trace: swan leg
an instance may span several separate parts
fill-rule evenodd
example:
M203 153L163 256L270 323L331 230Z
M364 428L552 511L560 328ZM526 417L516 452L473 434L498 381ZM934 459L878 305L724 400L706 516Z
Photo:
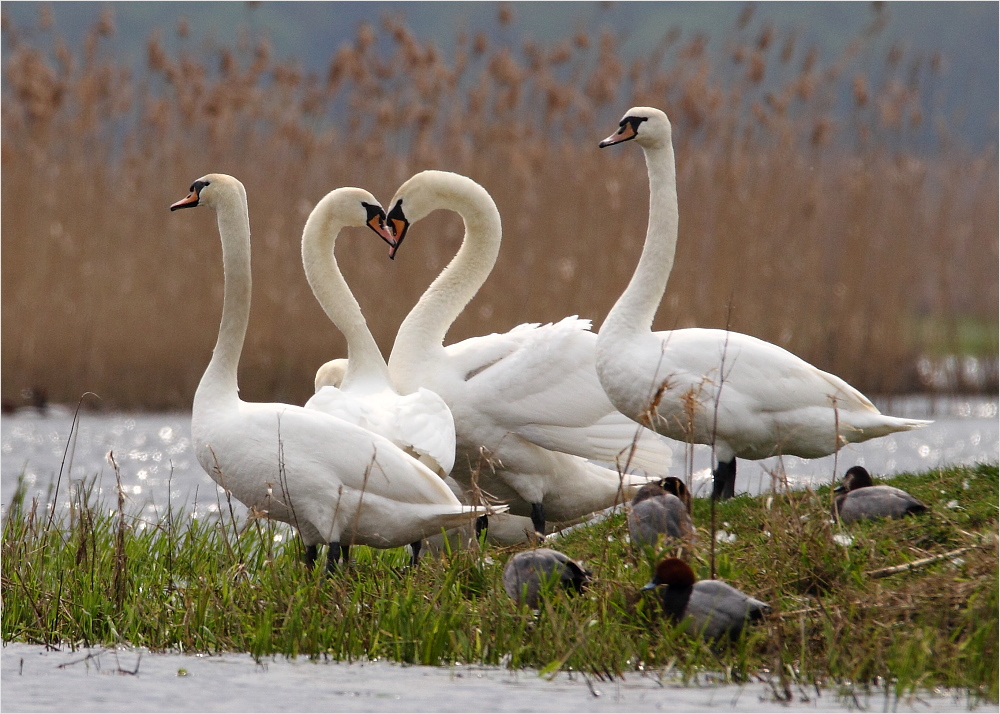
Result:
M418 564L419 555L421 550L422 542L418 540L410 544L411 550L411 566L415 568Z
M317 545L308 545L305 547L304 562L309 570L313 570L317 556Z
M478 516L475 522L475 533L477 541L481 541L483 533L488 531L488 518L486 515Z
M718 462L717 466L713 474L713 485L712 500L726 500L734 496L736 473L736 458L734 457L728 462Z
M541 540L545 540L545 518L544 507L542 503L531 503L531 520L537 537Z
M347 566L350 565L350 554L349 556L350 549L350 545L340 545L340 553L341 559L346 567Z
M341 556L348 548L348 546L341 546L338 542L334 541L329 543L327 555L326 570L328 575L332 575L338 572L339 568L339 563Z

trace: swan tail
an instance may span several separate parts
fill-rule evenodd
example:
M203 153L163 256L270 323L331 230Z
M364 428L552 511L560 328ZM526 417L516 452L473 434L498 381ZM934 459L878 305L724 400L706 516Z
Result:
M438 513L432 519L435 529L445 528L446 530L467 525L472 521L481 516L501 514L508 511L508 505L486 507L480 506L463 506L460 510L447 513Z
M912 430L925 427L933 423L933 420L908 419L877 414L871 415L868 419L866 413L853 416L842 428L842 434L847 441L852 443L859 442L888 435L893 433Z

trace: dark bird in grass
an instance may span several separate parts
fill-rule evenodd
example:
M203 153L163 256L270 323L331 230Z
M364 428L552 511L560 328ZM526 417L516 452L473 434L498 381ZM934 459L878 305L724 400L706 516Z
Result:
M696 581L694 573L688 564L677 558L666 558L657 565L652 579L642 590L656 589L660 595L664 612L673 622L685 623L685 632L699 636L706 640L717 640L725 636L735 639L740 635L745 623L759 621L771 610L768 604L751 597L727 584L717 580Z
M628 524L631 543L636 547L655 546L659 539L669 542L672 538L691 543L695 540L695 529L690 514L690 494L682 481L675 477L667 477L657 482L644 485L633 497L628 517Z
M540 548L521 552L510 558L503 571L503 586L508 595L520 604L524 603L533 609L537 607L543 584L551 580L558 582L562 587L580 594L589 583L592 574L579 563L559 552L548 548Z
M832 506L833 518L839 517L842 523L849 524L859 520L885 518L895 519L928 510L927 506L903 490L885 485L874 485L869 473L864 467L854 466L847 471L840 485L833 491L838 494Z

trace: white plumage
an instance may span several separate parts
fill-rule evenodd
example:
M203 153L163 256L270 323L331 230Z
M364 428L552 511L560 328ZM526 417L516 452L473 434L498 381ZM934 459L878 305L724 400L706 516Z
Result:
M329 543L328 568L335 568L340 544L365 544L383 548L401 546L475 518L482 511L463 506L437 475L381 436L327 414L288 404L243 402L238 395L237 370L249 319L251 290L250 233L246 194L243 185L231 176L211 173L195 182L188 197L172 205L171 210L202 205L216 209L223 250L225 278L223 313L216 347L193 400L192 435L196 457L212 478L248 507L295 526L307 547L307 560L315 559L316 544Z
M446 348L442 344L449 327L491 273L501 242L501 219L490 194L469 178L441 171L424 171L409 179L397 192L387 219L401 244L409 226L440 207L458 212L466 224L465 238L457 255L430 286L401 325L388 363L392 380L403 394L425 387L441 395L453 412L457 435L457 459L452 476L468 489L476 482L491 495L510 502L512 513L531 516L537 531L544 532L545 518L566 521L605 508L625 498L646 479L620 475L585 459L625 464L633 439L640 438L630 464L652 471L664 469L670 462L670 447L617 412L598 383L594 363L596 335L589 331L590 322L572 317L547 325L523 324L505 333L472 338Z
M335 374L336 382L320 387L304 406L336 416L383 436L443 476L451 472L455 456L455 430L451 412L439 396L423 388L407 395L400 395L391 384L386 363L369 329L358 303L345 280L335 256L335 244L343 227L359 227L367 225L390 242L393 238L383 226L384 210L372 195L363 189L346 187L334 190L321 199L308 218L302 234L302 260L307 279L317 299L330 319L346 337L349 355L342 374Z
M623 413L666 436L682 441L714 445L716 462L713 497L727 498L733 495L737 458L759 459L782 453L811 459L832 453L844 445L926 425L930 422L881 415L867 398L840 378L816 368L782 348L747 335L715 329L685 329L652 333L651 325L672 268L678 233L678 203L670 121L660 109L637 106L626 113L617 132L600 143L602 147L633 139L644 149L650 184L649 224L643 251L631 281L600 328L597 352L597 373L612 403Z

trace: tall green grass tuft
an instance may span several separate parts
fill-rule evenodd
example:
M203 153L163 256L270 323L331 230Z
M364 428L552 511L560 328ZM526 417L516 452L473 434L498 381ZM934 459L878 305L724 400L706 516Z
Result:
M573 530L550 544L586 564L596 574L593 586L580 597L555 588L547 591L537 612L516 606L500 586L503 564L516 549L467 550L424 557L418 569L409 568L407 551L354 548L352 565L334 577L304 568L300 543L285 526L264 520L194 519L187 511L168 509L154 522L96 502L84 487L74 492L73 508L49 524L36 503L19 495L9 507L3 526L2 575L2 639L77 646L124 644L188 652L246 651L259 658L277 654L352 660L379 659L430 665L473 663L555 671L570 669L605 678L639 670L689 679L713 671L734 682L764 676L779 686L837 686L881 689L898 694L929 686L966 687L977 697L998 701L997 466L982 465L907 475L891 480L932 506L929 513L898 521L869 522L842 529L829 518L829 489L740 497L718 505L717 525L735 537L716 544L717 576L772 605L774 613L737 642L711 647L661 620L657 600L638 591L650 576L649 559L630 548L623 514ZM709 577L708 532L702 527L693 565L700 578ZM708 524L708 502L695 500L695 524Z

